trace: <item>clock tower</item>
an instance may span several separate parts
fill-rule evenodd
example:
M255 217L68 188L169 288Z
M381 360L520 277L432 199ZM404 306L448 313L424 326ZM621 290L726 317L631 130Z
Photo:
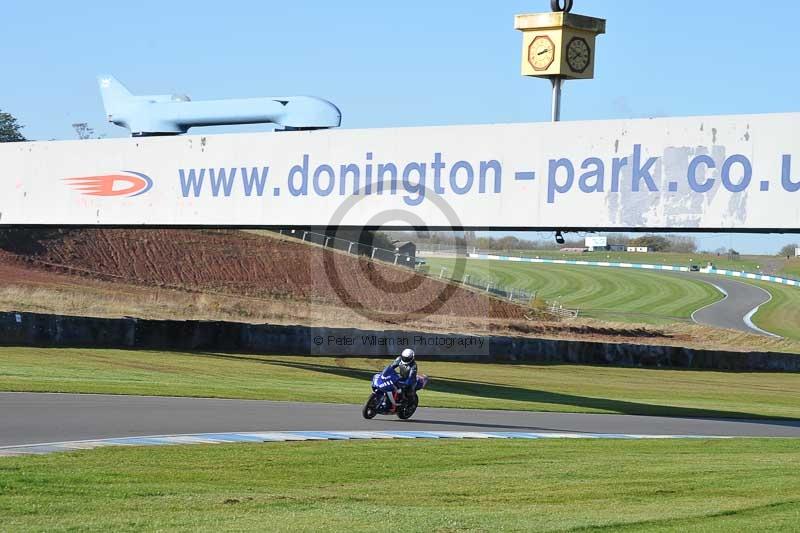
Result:
M553 99L553 121L560 120L561 85L563 80L576 79L590 79L594 78L596 36L606 32L606 20L570 13L574 0L550 0L554 12L548 13L522 14L515 16L515 28L523 33L522 60L522 75L526 76L546 78L552 81L554 90Z
M606 20L563 12L554 12L541 14L523 14L515 16L515 29L523 31L522 76L544 77L559 76L565 79L592 79L594 75L596 36L605 33Z

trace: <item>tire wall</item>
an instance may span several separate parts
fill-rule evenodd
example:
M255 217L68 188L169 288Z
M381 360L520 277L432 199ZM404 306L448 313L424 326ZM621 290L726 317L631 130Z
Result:
M201 321L169 321L122 318L115 319L7 312L0 314L0 346L118 348L176 351L206 351L319 356L391 358L405 347L415 348L422 360L429 359L470 362L509 362L578 364L747 371L800 371L800 355L758 352L747 353L692 349L679 347L496 336L476 336L392 330L368 331L349 328L319 328L303 326Z

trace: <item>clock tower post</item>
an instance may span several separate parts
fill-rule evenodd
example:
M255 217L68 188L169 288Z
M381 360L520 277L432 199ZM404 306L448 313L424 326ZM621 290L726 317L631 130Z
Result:
M560 121L561 91L563 80L572 79L592 79L594 76L596 36L606 33L606 20L570 13L575 0L551 0L552 13L520 14L515 16L515 28L523 33L522 60L522 76L549 78L553 85L553 121Z

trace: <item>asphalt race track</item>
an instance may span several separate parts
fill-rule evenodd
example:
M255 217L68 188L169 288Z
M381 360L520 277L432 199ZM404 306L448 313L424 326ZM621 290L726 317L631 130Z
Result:
M34 393L0 393L0 447L68 441L141 436L255 431L347 431L352 430L385 431L538 432L591 433L629 433L647 435L752 436L800 437L800 421L772 421L628 416L420 408L411 421L404 422L392 417L379 417L369 422L361 417L361 406L351 405L274 402L267 401Z
M519 432L658 435L800 437L800 421L777 421L657 417L420 408L412 420L405 422L392 417L379 417L371 421L362 419L360 405L319 404L240 400L36 393L0 393L0 447L59 442L146 436L253 431L388 431ZM758 287L729 279L693 274L681 274L695 276L721 289L728 296L719 302L695 312L692 318L701 324L753 333L767 334L748 321L756 308L771 300L769 293Z
M695 322L709 326L765 335L773 335L760 329L749 320L750 316L762 305L770 301L772 297L766 290L756 286L718 276L700 275L701 280L713 285L724 292L726 296L723 300L695 312L692 317Z

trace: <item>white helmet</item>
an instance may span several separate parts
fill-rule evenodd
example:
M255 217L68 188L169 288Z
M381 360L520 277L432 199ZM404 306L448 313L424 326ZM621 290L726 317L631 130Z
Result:
M402 362L406 364L409 364L413 362L415 358L415 354L414 350L410 349L405 349L401 354L400 358L401 358Z

